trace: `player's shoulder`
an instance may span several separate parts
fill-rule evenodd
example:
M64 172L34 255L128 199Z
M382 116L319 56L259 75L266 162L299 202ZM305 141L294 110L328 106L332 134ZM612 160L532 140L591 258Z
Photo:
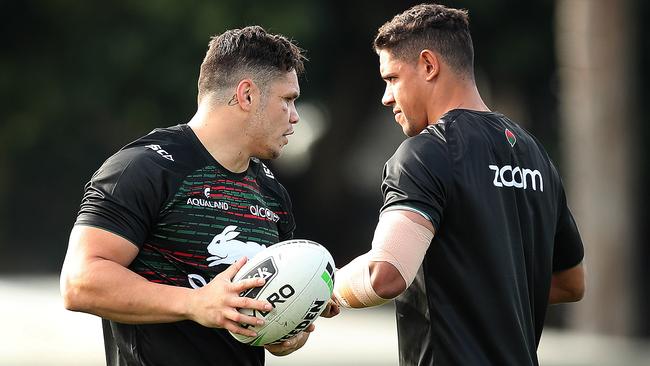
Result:
M440 154L445 155L447 150L447 143L445 133L445 128L444 124L440 122L434 125L430 125L417 135L406 138L399 146L396 150L393 159L403 160L416 159L420 160L429 158Z
M203 161L206 159L200 159L200 154L196 147L196 143L188 131L187 125L178 125L173 127L161 128L156 128L149 133L133 141L125 146L116 153L117 157L128 159L141 164L153 164L172 168L175 166L191 164L197 160Z
M442 116L436 122L429 125L419 134L408 138L402 143L398 149L398 151L405 151L403 152L414 151L436 149L443 151L447 151L448 135L448 130L456 128L457 121L460 120L472 119L471 115L465 114L466 110L453 110L446 113Z
M160 176L166 172L172 172L181 173L193 170L197 164L204 161L197 152L183 125L164 128L158 128L143 136L127 144L107 159L99 170L99 173L111 175L116 174L134 174L139 176L148 175Z
M384 168L384 173L389 175L394 174L400 174L405 171L421 171L436 172L436 174L443 174L449 170L451 163L442 125L428 127L419 134L405 139L387 161Z
M196 147L198 141L194 141L192 133L190 129L187 125L179 125L171 127L155 129L148 134L136 140L124 148L131 149L140 154L142 159L146 160L148 159L156 161L175 163L186 163L194 159L199 155Z
M493 111L454 110L454 118L447 125L448 139L453 147L454 154L460 154L464 155L469 151L479 152L483 156L489 150L508 157L512 152L525 155L532 153L543 148L530 132L526 130L517 123L501 113Z

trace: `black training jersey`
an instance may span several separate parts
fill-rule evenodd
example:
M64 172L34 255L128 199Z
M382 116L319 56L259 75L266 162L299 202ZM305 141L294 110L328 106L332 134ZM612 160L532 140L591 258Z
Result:
M385 166L382 188L385 202L382 211L401 209L416 211L429 218L435 229L435 234L415 281L396 301L400 365L538 365L536 352L546 314L552 272L570 268L580 263L583 256L583 246L573 218L567 206L564 190L557 171L540 143L527 132L501 114L454 109L418 135L404 141Z
M239 174L226 170L212 157L186 124L169 128L158 129L126 146L106 161L87 184L76 225L87 225L101 228L126 238L139 248L139 253L128 268L152 282L194 288L201 287L242 256L251 257L265 247L292 238L295 225L287 192L263 163L253 158L247 171ZM237 341L225 329L209 329L191 321L160 324L133 325L103 320L107 365L264 365L264 348L245 345Z

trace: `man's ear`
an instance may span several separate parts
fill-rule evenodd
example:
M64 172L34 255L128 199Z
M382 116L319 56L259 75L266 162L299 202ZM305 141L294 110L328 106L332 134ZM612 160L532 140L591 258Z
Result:
M431 50L426 49L421 51L418 60L418 64L424 68L425 77L426 81L430 81L437 77L440 71L440 63L439 56Z
M250 110L252 105L253 99L253 92L256 87L255 83L249 79L242 79L237 86L235 97L236 97L237 103L243 110L248 111Z

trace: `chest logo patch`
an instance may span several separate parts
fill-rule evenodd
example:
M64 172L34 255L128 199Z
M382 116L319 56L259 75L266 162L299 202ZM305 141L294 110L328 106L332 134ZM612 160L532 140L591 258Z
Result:
M215 266L221 264L232 264L242 257L244 256L251 258L266 246L250 241L245 242L234 239L242 233L237 231L238 227L239 226L231 225L224 228L222 232L216 235L212 240L208 246L207 249L211 256L205 259L209 262L208 266Z
M505 135L508 142L513 148L517 141L515 134L510 131L510 130L506 128L505 131Z

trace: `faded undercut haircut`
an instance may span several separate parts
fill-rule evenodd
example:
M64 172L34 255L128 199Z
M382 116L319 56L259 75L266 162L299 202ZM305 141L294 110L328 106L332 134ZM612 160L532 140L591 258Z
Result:
M469 28L469 19L467 10L452 9L438 4L419 4L396 16L391 20L380 27L373 43L374 50L378 53L382 50L388 51L392 56L401 60L411 61L416 60L422 50L427 49L438 53L448 66L460 75L474 79L473 63L474 55L473 46Z
M304 71L304 63L305 57L302 50L284 36L269 33L259 26L249 26L244 28L228 30L217 36L212 37L205 57L201 65L198 83L198 103L206 96L212 94L217 97L216 101L224 103L230 99L233 90L242 79L249 78L259 85L263 92L267 90L271 81L285 73L294 70L300 76Z

